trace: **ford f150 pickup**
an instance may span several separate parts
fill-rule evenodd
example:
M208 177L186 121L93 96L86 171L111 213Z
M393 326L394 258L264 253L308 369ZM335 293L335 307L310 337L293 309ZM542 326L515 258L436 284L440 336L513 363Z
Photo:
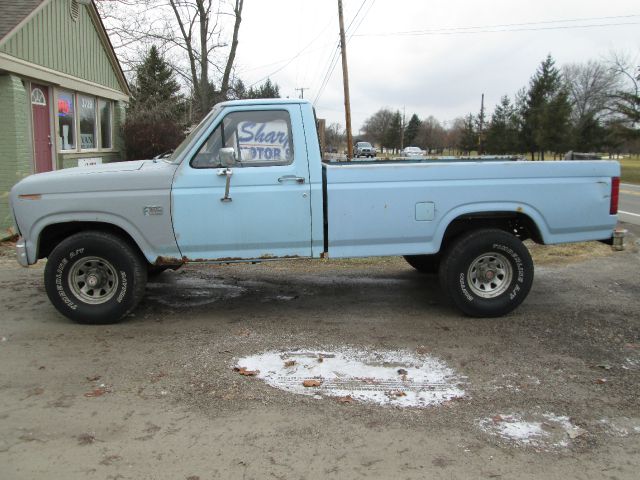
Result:
M217 105L167 159L115 163L32 175L19 182L11 191L10 199L20 237L16 247L19 264L27 266L47 257L43 281L52 304L70 319L84 323L114 323L127 315L143 296L148 275L189 262L234 262L300 258L333 258L401 255L420 272L438 273L442 290L464 313L474 316L500 316L516 308L530 292L534 273L532 260L523 240L528 239L544 244L610 239L617 220L619 163L608 161L533 162L523 161L444 162L420 160L384 161L365 163L322 163L313 108L306 101L284 100L229 101Z

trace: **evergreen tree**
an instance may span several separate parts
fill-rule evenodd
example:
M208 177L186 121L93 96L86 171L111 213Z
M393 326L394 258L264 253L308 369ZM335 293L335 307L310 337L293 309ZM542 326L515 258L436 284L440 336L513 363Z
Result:
M458 148L467 154L470 154L477 146L477 134L475 126L476 122L473 115L469 114L466 118L465 116L463 127L459 140Z
M405 129L404 136L404 146L410 146L414 144L422 123L415 112L411 117Z
M261 85L255 88L251 87L248 91L245 98L251 99L268 98L280 98L279 87L277 84L271 82L271 81L268 77L265 82Z
M132 94L130 105L131 109L142 108L153 108L168 105L176 106L182 102L181 96L179 95L180 87L175 79L173 70L169 64L163 59L155 45L153 45L142 62L136 69L135 79L133 83Z
M141 159L150 158L173 149L177 146L184 137L184 123L185 103L179 92L180 88L174 76L172 68L162 57L155 46L152 46L137 69L132 86L132 95L130 103L127 109L125 122L123 126L123 134L127 159Z
M559 71L556 67L552 56L548 55L531 79L525 102L521 113L523 122L522 135L523 143L534 159L537 151L540 159L544 159L544 152L548 150L559 152L566 148L569 131L569 118L571 109L568 98L568 94Z
M519 133L517 111L507 95L501 97L501 102L496 107L489 123L486 133L486 152L501 155L518 152L518 137Z
M398 150L400 146L401 135L403 135L402 128L402 117L399 111L394 113L384 139L384 146L390 148L394 149L394 152Z

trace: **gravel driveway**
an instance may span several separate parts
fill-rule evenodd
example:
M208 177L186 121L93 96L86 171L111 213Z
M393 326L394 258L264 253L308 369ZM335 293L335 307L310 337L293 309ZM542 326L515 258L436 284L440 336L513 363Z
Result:
M636 479L640 470L640 255L636 245L626 251L578 261L567 258L539 263L531 295L520 308L503 319L469 319L443 303L436 278L416 273L401 259L295 262L217 267L189 267L164 273L148 286L146 298L125 323L109 326L76 326L57 314L46 298L42 280L42 264L23 270L10 258L0 256L0 479L174 479L457 478ZM402 386L411 382L419 368L427 391L452 387L435 402L412 407ZM343 390L332 393L327 384L300 388L306 369L331 373ZM358 394L363 389L378 389L373 402ZM351 395L345 385L358 381L362 388ZM278 382L293 385L290 389L278 388ZM437 367L439 377L426 370ZM321 369L312 362L326 362Z

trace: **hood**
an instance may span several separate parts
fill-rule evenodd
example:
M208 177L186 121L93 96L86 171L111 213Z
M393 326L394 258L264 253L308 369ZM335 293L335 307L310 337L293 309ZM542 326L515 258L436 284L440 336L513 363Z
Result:
M90 167L76 167L31 175L22 180L14 186L11 192L12 198L22 195L40 195L66 193L80 193L125 190L136 190L170 188L173 175L177 166L161 160L140 160L134 161L109 163Z

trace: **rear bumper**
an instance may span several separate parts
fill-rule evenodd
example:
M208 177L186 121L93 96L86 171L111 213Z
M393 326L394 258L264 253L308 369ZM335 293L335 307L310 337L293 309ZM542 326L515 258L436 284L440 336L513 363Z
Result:
M26 246L26 242L21 236L15 246L16 252L16 258L19 264L24 267L28 267L29 266Z

